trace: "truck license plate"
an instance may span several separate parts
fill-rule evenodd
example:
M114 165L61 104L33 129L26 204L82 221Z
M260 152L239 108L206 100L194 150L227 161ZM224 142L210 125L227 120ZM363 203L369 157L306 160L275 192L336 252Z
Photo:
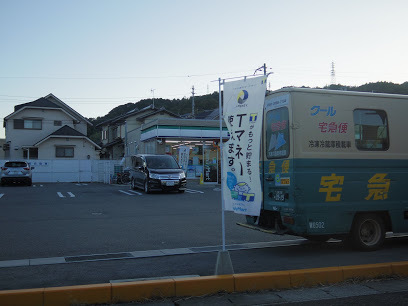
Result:
M278 190L274 192L274 200L279 202L283 202L285 199L285 192L282 190Z
M174 181L167 181L166 184L166 186L174 186L175 182L174 184Z

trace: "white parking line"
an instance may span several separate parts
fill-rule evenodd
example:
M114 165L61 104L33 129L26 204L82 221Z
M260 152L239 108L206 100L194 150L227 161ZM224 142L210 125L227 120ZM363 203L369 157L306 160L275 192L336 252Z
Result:
M37 185L33 185L32 187L37 187ZM43 185L38 185L41 187L43 187Z
M133 196L134 196L134 194L126 192L127 191L120 190L118 191L128 195Z
M132 190L128 190L129 192L134 193L138 195L142 195L142 193Z
M0 194L0 198L2 198L4 195L5 194Z
M61 192L57 192L58 196L62 198L66 197L64 195L63 196Z
M70 197L74 197L76 196L72 193L70 192L66 192L68 193Z
M196 190L188 189L184 190L189 193L204 193L204 192Z

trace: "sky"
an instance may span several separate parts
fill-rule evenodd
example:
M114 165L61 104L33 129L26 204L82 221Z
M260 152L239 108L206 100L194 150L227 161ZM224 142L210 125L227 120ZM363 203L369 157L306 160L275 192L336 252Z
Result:
M384 81L400 84L408 80L408 41L406 37L408 26L408 2L404 0L307 0L289 0L283 1L265 0L148 0L103 0L37 1L0 0L0 120L12 113L15 105L30 102L52 93L86 118L103 116L119 105L152 97L168 99L190 97L193 85L196 96L218 91L218 80L255 74L256 69L266 64L268 74L268 89L275 90L287 86L323 87L332 83L331 66L334 61L336 84L356 86L371 82ZM6 136L1 124L0 139Z

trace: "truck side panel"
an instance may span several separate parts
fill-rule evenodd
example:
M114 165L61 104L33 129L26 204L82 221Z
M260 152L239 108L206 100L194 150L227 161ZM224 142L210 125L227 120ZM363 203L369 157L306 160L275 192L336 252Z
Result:
M277 101L285 96L288 101L287 105L276 105L276 107L287 107L289 111L290 143L290 153L281 158L276 158L268 151L272 138L264 131L264 201L263 208L264 212L273 212L281 218L282 225L297 235L340 235L349 233L355 215L361 212L382 212L389 230L396 232L408 232L408 202L405 190L408 179L408 143L405 139L405 116L408 112L408 98L380 95L307 91L289 91L285 93L281 92L266 98L265 125L278 124L267 116L268 111L274 109L268 101ZM278 193L283 191L285 199L283 201ZM286 178L283 185L281 178Z

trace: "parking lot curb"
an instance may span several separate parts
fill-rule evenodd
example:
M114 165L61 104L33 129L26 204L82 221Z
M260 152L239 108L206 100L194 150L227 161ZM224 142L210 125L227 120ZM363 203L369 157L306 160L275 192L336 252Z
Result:
M200 296L224 292L228 293L280 289L289 289L299 287L308 287L338 283L352 279L369 279L388 276L408 276L408 261L360 265L282 271L236 274L228 275L162 279L130 282L45 288L32 289L10 290L0 291L0 305L17 306L21 305L28 306L68 305L77 304L107 304L121 302L143 301L160 298L195 296Z

